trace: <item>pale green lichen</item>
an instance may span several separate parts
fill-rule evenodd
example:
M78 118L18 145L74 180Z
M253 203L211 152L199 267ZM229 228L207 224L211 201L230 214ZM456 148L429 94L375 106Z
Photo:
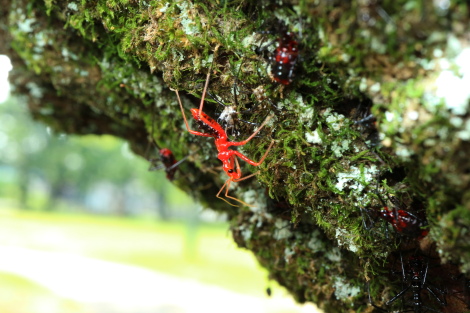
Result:
M316 129L312 132L306 132L305 135L307 142L314 144L322 144L322 140L317 129Z
M350 231L345 229L337 228L336 231L336 236L338 244L338 246L343 247L347 249L352 252L358 252L358 246L354 244L354 239L351 235Z
M315 229L311 234L311 238L307 245L308 245L308 248L312 250L313 253L325 251L325 245L319 235L320 233L318 229Z
M335 279L333 287L335 288L335 292L334 293L337 299L343 300L347 300L352 301L352 299L358 296L361 292L362 291L360 287L358 286L353 285L347 282L347 278L338 276Z
M77 4L73 2L69 2L67 5L67 8L72 11L78 11L78 6Z
M292 232L289 229L289 224L291 224L287 221L279 219L278 218L275 222L275 228L273 236L275 240L280 240L288 238L291 236L292 236Z
M363 191L367 184L370 184L374 182L380 170L377 166L373 164L369 167L361 168L355 166L351 166L348 172L337 173L337 182L335 186L338 190L342 191L346 188L356 190L359 194Z
M336 247L332 248L334 249L331 249L325 253L325 257L332 262L336 262L337 263L341 262L341 258L342 260L340 249Z
M44 95L45 91L44 89L35 83L33 82L29 82L25 85L28 89L31 96L38 99L42 99Z
M180 23L183 25L182 29L185 33L187 35L191 36L196 34L200 34L200 31L196 20L189 16L189 12L196 10L193 4L186 1L182 1L178 3L177 4L178 8L180 9L182 13L180 17L181 19Z
M470 94L468 87L470 84L470 48L461 49L461 50L452 62L444 62L444 58L440 63L441 71L435 82L436 86L435 96L443 99L446 106L454 115L464 115L467 113L469 106Z

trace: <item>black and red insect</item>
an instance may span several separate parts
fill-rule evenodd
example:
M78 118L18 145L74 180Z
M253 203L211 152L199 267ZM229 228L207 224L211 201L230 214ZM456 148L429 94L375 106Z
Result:
M432 312L441 312L441 310L436 307L447 305L445 294L441 289L432 284L427 280L429 264L429 258L422 255L411 255L405 265L402 256L400 252L401 272L403 289L385 303L386 306L390 306L395 303L398 299L402 299L401 311L397 311L400 313L411 312L417 313ZM370 298L370 289L369 292L369 301L371 305L383 312L390 312L390 311L375 305ZM423 299L424 294L427 294L427 298ZM397 312L395 309L393 312Z
M187 156L180 160L178 162L170 149L166 148L160 148L159 151L159 159L150 159L151 165L150 170L158 170L164 168L166 174L166 178L171 181L173 180L178 167L182 162L186 160ZM158 161L162 163L156 166L154 164L158 162Z
M273 80L283 85L289 85L293 80L294 74L299 58L299 43L298 38L301 38L293 32L289 31L284 23L278 22L278 27L272 27L276 30L265 31L261 31L262 34L271 34L275 33L279 34L277 38L271 41L258 49L260 51L266 51L269 46L276 44L276 49L269 55L270 67L270 75Z
M428 224L424 210L418 201L414 201L411 206L415 208L412 213L410 209L403 209L404 205L395 197L388 197L393 206L394 207L389 207L377 191L377 195L383 207L379 210L366 209L362 211L366 211L369 216L377 217L389 223L395 230L399 234L406 237L420 240L427 236L429 232ZM365 221L363 226L366 226Z
M281 84L285 85L289 85L293 80L294 72L299 56L299 46L296 34L292 32L288 31L284 31L281 37L279 37L277 43L277 47L272 56L270 57L271 61L271 72L273 80Z
M428 224L426 219L421 212L417 213L413 213L399 208L395 206L392 209L385 206L380 212L379 217L391 224L396 231L400 234L404 236L415 238L419 240L423 239L429 233Z
M368 101L366 102L361 102L356 110L354 118L355 119L354 124L363 136L365 144L370 148L379 147L381 143L380 136L377 125L377 120L376 116L371 113L372 102Z
M176 173L177 167L175 165L177 162L171 150L167 148L163 148L159 150L160 158L162 163L165 168L166 176L170 181L174 179L175 171Z

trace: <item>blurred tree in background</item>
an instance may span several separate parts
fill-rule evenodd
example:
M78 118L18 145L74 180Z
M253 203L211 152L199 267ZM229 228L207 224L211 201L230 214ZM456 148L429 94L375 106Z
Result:
M168 183L163 171L148 171L148 162L136 156L130 152L126 143L112 136L75 136L53 133L50 128L32 121L27 114L26 104L19 98L12 97L0 105L0 148L2 152L0 156L0 197L12 199L16 197L22 209L61 210L82 210L98 213L124 215L158 214L159 218L166 219L180 215L191 202L186 197L176 196L179 191ZM168 205L177 207L170 216Z

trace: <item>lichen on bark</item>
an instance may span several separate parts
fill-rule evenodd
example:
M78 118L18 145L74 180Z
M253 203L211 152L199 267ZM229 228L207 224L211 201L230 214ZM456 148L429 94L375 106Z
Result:
M17 93L26 94L33 117L46 123L58 132L81 134L111 134L127 139L135 153L145 157L151 141L171 149L178 158L191 154L190 161L183 163L174 183L210 208L228 214L234 239L238 245L251 250L273 278L282 284L300 301L313 301L329 312L371 311L367 290L379 306L400 290L400 275L395 275L398 260L414 250L429 256L434 267L429 272L443 276L439 283L452 292L444 312L464 312L468 304L460 273L470 275L469 222L470 218L469 163L466 158L470 139L468 103L468 41L465 33L470 13L466 2L426 1L287 1L275 4L244 1L15 1L1 0L0 52L9 55L15 66L11 78ZM253 123L261 123L270 113L275 116L258 137L240 150L257 161L274 138L275 144L256 177L239 183L230 193L256 206L249 208L229 206L214 196L227 177L217 169L216 151L211 141L187 133L172 87L185 95L183 102L187 109L198 105L207 71L212 72L209 89L214 98L225 103L236 103L241 116L231 138L239 142L253 133ZM411 211L424 208L431 233L422 241L404 238L376 220L372 229L367 228L368 212L382 208L381 198L396 198L404 208ZM279 85L270 78L268 56L276 46L270 44L286 29L298 35L300 54L293 83L287 86ZM203 110L214 117L224 109L208 96ZM377 120L376 126L354 123L370 111ZM243 164L244 173L257 170Z

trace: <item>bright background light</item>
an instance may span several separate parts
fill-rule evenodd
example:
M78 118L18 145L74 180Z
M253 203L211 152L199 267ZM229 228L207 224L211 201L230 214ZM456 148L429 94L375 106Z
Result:
M0 55L0 103L4 102L8 97L9 95L10 87L8 81L8 73L12 68L12 66L9 58L5 55Z

